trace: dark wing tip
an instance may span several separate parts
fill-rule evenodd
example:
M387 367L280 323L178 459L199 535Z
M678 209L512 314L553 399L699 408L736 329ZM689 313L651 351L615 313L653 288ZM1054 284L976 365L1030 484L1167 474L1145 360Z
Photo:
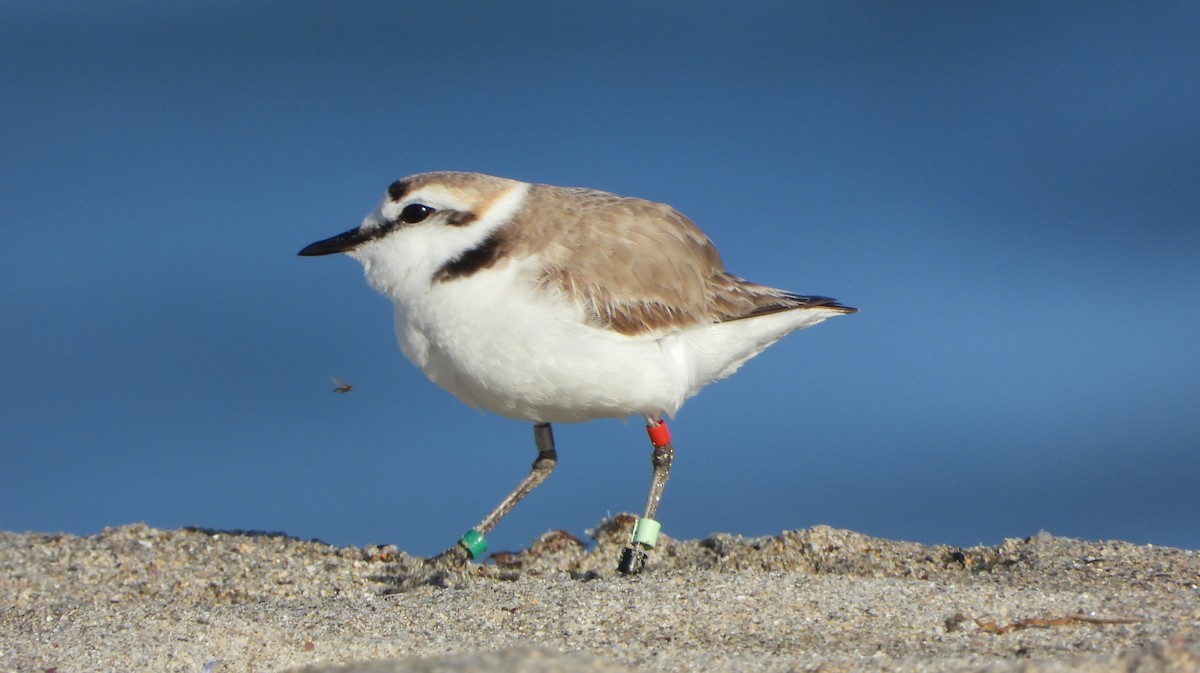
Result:
M831 297L803 295L758 286L762 291L756 293L750 298L751 306L747 306L743 303L726 312L721 320L736 320L761 316L782 312L821 309L832 310L844 315L858 312L857 308L844 305Z
M815 306L837 310L843 314L851 314L856 313L860 310L855 307L847 306L840 303L835 300L829 299L827 302L818 304Z
M821 296L814 296L798 295L788 294L787 298L797 303L796 308L810 309L813 308L822 308L836 310L844 314L852 314L858 312L858 308L847 306L840 303L836 300L832 298Z

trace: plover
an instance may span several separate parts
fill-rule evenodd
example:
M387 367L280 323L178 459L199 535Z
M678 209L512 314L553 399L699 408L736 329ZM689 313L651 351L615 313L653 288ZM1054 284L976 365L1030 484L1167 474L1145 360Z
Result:
M729 376L745 362L790 332L857 310L826 297L802 295L754 283L726 272L715 246L693 222L669 205L588 189L550 186L473 173L439 172L414 175L391 183L378 207L355 228L303 248L303 257L345 252L362 263L368 283L395 303L395 329L403 353L433 381L469 405L533 424L538 455L530 472L498 506L439 558L465 562L487 550L484 537L509 510L547 477L557 463L550 423L636 415L645 419L653 448L651 487L647 503L617 569L625 573L640 572L660 530L655 516L674 453L665 421L705 385Z

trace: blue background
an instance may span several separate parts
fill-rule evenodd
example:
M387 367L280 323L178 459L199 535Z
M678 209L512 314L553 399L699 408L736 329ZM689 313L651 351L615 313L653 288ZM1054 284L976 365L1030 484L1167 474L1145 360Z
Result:
M830 295L863 311L791 336L687 404L673 424L678 456L660 513L667 535L692 539L718 530L754 536L823 523L885 537L968 545L1039 532L1200 548L1200 14L1198 3L755 2L720 8L688 2L552 2L525 3L118 3L6 2L0 12L3 262L0 266L0 443L0 529L91 533L121 523L277 530L339 544L394 543L415 554L440 552L511 489L535 457L529 425L471 411L426 380L396 349L389 302L369 289L350 258L297 258L301 246L355 226L396 177L434 169L473 170L551 184L588 186L671 203L714 238L732 272L795 291ZM641 510L649 480L649 445L637 419L557 426L559 470L491 535L493 549L514 549L555 527L581 534L608 513ZM350 395L332 394L331 375L354 384Z

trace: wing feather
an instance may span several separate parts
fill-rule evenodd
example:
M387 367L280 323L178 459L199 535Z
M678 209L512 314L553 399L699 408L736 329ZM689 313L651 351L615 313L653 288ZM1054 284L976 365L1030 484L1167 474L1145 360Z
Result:
M753 283L726 272L716 247L690 219L665 204L593 190L535 185L529 192L521 226L512 230L523 232L521 239L511 243L530 252L537 249L543 262L538 283L557 289L580 305L592 324L630 335L667 331L693 325L742 319L787 310L821 307L855 311L825 297L805 296Z

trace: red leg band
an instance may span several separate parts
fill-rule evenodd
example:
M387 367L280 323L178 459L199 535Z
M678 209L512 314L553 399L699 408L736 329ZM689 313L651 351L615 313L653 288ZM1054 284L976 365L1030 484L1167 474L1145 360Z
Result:
M647 431L652 445L656 448L669 444L671 441L671 436L666 423L661 419L654 425L647 426Z

